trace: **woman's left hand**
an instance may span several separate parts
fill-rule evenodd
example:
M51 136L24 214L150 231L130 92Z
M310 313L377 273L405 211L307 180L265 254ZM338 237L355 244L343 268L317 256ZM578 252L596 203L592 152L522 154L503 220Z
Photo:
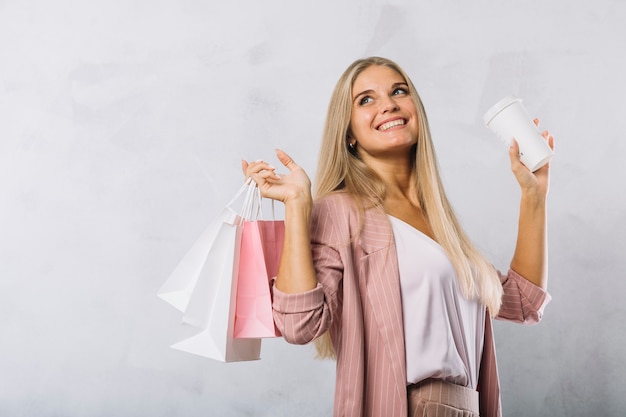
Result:
M511 163L511 168L522 190L518 227L518 233L516 246L513 258L510 265L511 269L515 271L537 286L545 289L547 285L547 209L546 204L549 184L550 162L534 172L532 172L520 162L518 143L514 141L509 152ZM554 139L547 130L541 134L552 150L554 148ZM539 119L534 119L535 124L539 126Z
M509 155L511 162L511 168L523 192L529 192L544 196L548 194L549 182L550 161L533 173L520 161L519 152L519 144L514 140L509 149ZM554 150L554 138L547 130L542 132L542 136L547 142L551 149ZM534 123L539 127L539 119L534 119Z

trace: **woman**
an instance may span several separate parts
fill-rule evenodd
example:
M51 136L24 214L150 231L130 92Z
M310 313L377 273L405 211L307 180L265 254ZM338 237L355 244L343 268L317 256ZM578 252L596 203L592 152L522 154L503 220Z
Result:
M258 183L263 196L285 202L285 241L279 272L273 287L274 319L288 342L302 344L315 340L321 357L336 356L337 364L334 416L404 416L408 415L501 416L499 386L490 317L525 323L538 323L549 297L545 290L547 284L546 207L549 173L548 165L533 173L520 164L517 143L510 148L511 168L522 190L517 244L508 275L500 274L474 247L460 226L442 188L425 111L411 80L397 64L386 59L376 57L355 61L341 76L330 101L316 179L315 202L312 197L308 175L285 153L277 150L278 159L289 169L289 175L276 175L275 168L263 161L242 164L244 172ZM543 135L553 148L553 138L545 131Z

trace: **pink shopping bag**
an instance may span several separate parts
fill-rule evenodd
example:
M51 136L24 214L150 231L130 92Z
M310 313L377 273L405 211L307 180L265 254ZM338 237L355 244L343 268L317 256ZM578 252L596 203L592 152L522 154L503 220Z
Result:
M284 239L284 222L273 220L245 221L243 225L239 258L239 265L234 334L234 338L260 338L277 337L281 335L274 323L270 287L270 280L277 275Z

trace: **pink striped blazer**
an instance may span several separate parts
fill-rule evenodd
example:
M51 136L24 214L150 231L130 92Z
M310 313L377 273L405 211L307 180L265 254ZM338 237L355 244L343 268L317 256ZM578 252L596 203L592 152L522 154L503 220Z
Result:
M289 295L273 288L274 318L285 339L290 343L303 344L310 342L329 330L337 355L334 416L371 417L408 416L403 322L397 257L390 222L381 210L371 209L360 215L357 207L348 193L338 192L317 201L313 209L311 229L312 250L319 283L316 289L303 293ZM511 270L506 276L500 274L505 293L498 318L528 324L539 322L550 295ZM501 417L500 392L491 320L486 320L484 349L479 376L479 389L481 417Z

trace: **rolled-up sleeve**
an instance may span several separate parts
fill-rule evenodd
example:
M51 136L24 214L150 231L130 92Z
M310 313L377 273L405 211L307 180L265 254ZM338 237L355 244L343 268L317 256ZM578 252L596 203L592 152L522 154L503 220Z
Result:
M314 206L312 213L311 230L311 241L313 261L318 280L317 287L305 292L292 294L284 293L272 285L273 308L274 320L286 341L295 344L304 344L309 343L323 334L328 330L333 322L340 314L340 291L344 268L341 254L333 242L337 242L338 229L342 228L341 220L334 214L332 205L327 201L323 201Z
M317 287L306 292L294 294L288 294L278 290L274 285L273 292L273 300L274 318L276 325L281 332L283 336L289 343L298 344L306 344L318 337L327 327L323 325L324 307L324 294L322 286L318 283Z
M506 275L499 273L501 282L504 290L501 307L496 319L516 322L526 324L533 324L537 323L541 320L545 307L552 298L545 290L526 279L513 270L511 268Z

